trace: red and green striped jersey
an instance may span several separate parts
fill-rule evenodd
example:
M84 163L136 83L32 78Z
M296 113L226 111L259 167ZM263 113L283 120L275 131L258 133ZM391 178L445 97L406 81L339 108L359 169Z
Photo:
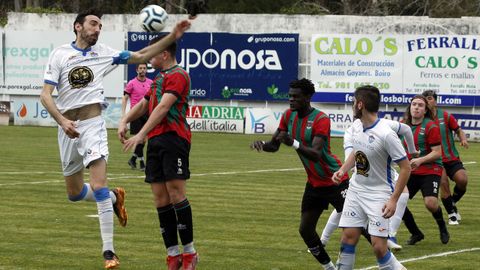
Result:
M330 146L330 119L326 114L316 109L314 109L306 116L300 119L297 112L287 109L281 118L278 130L287 131L291 136L302 144L308 147L312 147L312 143L315 136L320 136L326 139L322 150L322 158L318 161L312 161L299 154L300 159L307 173L308 181L313 187L323 187L335 185L331 178L334 172L338 170L342 165L340 161L335 155L331 153ZM345 175L342 181L348 180L348 175Z
M454 136L454 132L459 128L457 121L454 116L446 111L437 108L437 117L435 120L436 125L440 128L441 141L442 145L442 161L445 162L457 161L460 160L459 154L455 146Z
M160 102L163 95L167 93L175 95L177 99L161 122L152 129L148 134L148 139L158 135L173 131L179 136L185 139L190 143L191 141L191 131L186 119L186 115L188 110L188 100L191 84L190 77L186 71L177 65L169 69L161 71L155 78L147 95L149 98L149 115L153 111Z
M439 146L441 143L440 132L438 127L435 122L428 118L424 118L421 124L415 125L410 125L414 138L415 147L420 151L419 157L423 157L432 152L431 147L435 146ZM424 163L410 173L413 175L428 175L432 174L442 176L442 162L440 157L438 160L428 163ZM411 159L412 157L408 152L408 158ZM404 145L406 146L405 140Z

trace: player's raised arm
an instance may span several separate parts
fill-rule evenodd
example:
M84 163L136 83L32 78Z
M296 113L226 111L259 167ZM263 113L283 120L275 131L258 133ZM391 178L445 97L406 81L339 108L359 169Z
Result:
M191 24L190 20L183 20L178 22L172 31L158 42L152 44L140 50L135 52L131 52L131 55L127 63L130 64L143 63L148 62L151 58L165 50L167 47L181 37L184 33L186 31L190 28Z
M407 151L411 154L415 156L420 152L416 149L414 141L413 134L409 126L405 124L401 123L398 124L400 125L397 134L404 137L407 145Z

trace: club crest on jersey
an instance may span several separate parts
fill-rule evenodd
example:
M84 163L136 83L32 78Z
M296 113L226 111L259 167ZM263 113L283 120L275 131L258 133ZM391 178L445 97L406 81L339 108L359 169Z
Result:
M313 125L313 121L307 121L306 126L307 129L311 129Z
M369 143L373 143L375 140L374 136L370 135L368 139Z
M93 74L92 70L88 67L84 66L78 66L80 67L75 67L71 70L70 71L68 75L69 82L72 88L73 89L86 87L90 82L92 82L94 77Z
M361 151L357 151L355 154L355 162L356 166L357 174L362 175L366 177L368 177L369 167L369 162L367 157L366 154Z
M91 53L90 51L90 56L94 57L98 56L98 53L92 51Z

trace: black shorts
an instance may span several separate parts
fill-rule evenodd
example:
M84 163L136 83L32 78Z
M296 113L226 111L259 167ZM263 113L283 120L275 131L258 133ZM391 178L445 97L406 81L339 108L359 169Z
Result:
M453 177L457 171L462 170L462 169L465 170L465 169L462 162L459 160L455 161L447 162L443 163L443 167L445 168L446 173L451 180L453 181Z
M148 119L148 115L146 114L135 120L130 123L130 134L133 135L138 133L145 124L146 123Z
M419 190L421 190L423 197L431 196L438 197L440 182L441 176L437 175L414 175L412 174L408 181L407 186L409 193L409 198L412 199Z
M309 210L314 209L320 209L324 210L328 209L328 204L332 204L339 213L343 211L343 207L348 187L348 181L344 181L338 185L335 185L327 187L313 187L310 183L306 182L305 190L303 195L301 209L302 213Z
M189 164L190 143L176 134L175 132L168 132L149 139L147 149L147 159L145 173L146 177L145 182L149 183L160 182L164 182L175 179L187 179L190 177Z

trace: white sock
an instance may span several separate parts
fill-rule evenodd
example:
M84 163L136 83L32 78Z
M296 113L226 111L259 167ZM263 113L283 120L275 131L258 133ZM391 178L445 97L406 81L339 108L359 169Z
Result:
M114 253L113 242L113 209L111 199L107 198L105 201L97 202L98 214L99 216L100 230L103 243L103 251L110 250Z
M176 245L174 246L168 247L167 250L167 255L170 256L176 256L180 255L180 250L178 245Z
M183 252L186 253L192 254L196 253L196 251L194 247L193 240L192 242L183 246Z
M330 238L333 233L338 227L341 216L341 213L338 213L335 208L331 213L325 226L322 232L321 239L322 244L325 246L328 242Z
M333 262L330 261L330 262L326 264L322 264L322 265L324 269L325 270L337 270L337 269L333 263Z
M389 234L391 237L395 237L399 227L401 225L402 219L403 216L409 199L409 193L402 193L399 198L397 202L397 205L395 213L389 220Z
M355 260L355 246L342 243L341 245L341 249L337 262L337 269L340 270L352 270L354 266Z
M377 261L379 266L379 270L400 270L404 267L403 266L396 258L393 253L392 253L388 250L386 255L382 259L378 260Z
M86 201L92 201L90 202L96 201L93 190L90 185L91 184L85 183L84 184L85 187L86 185L87 191L84 198L82 199ZM109 191L111 199L113 204L115 204L116 200L116 198L115 194L111 191Z
M103 243L103 251L110 250L114 253L113 242L113 223L114 225L113 218L114 212L111 198L109 196L109 191L107 187L103 187L98 190L94 191L94 195L97 201L97 206L99 218L100 230L101 236Z

